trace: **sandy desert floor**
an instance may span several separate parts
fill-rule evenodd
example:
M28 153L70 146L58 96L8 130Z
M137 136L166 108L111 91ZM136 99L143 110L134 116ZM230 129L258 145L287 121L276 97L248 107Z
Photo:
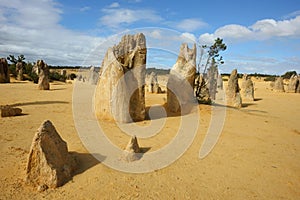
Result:
M261 82L255 82L255 92L256 102L244 102L244 107L240 109L227 108L226 120L220 137L215 147L208 156L203 159L199 159L199 150L203 142L210 120L211 107L206 105L200 105L200 121L197 134L191 146L177 161L165 168L150 173L140 174L133 174L116 171L106 166L93 157L86 149L79 138L74 124L72 110L72 97L73 85L57 82L51 83L51 91L40 91L35 84L28 82L18 82L7 84L0 84L0 105L16 105L23 110L24 115L15 117L0 118L0 182L0 199L300 199L300 94L276 93L268 89L269 83ZM41 123L47 119L51 120L62 137L68 144L69 151L71 151L79 162L77 171L72 180L61 187L40 192L24 184L27 157L33 137ZM151 138L139 140L140 146L151 147L150 152L158 149L167 144L176 134L180 117L176 116L168 118L165 126L159 134ZM108 137L117 145L124 148L129 140L129 136L124 135L112 122L103 125ZM146 93L147 105L163 104L166 94L150 94Z

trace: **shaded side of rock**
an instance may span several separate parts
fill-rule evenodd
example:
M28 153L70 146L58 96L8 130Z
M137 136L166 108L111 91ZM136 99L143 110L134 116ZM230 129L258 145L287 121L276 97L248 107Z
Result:
M193 89L195 79L196 71L196 47L195 43L193 49L189 49L188 45L185 43L183 43L180 48L180 51L176 62L171 69L170 74L167 85L167 104L168 110L172 112L176 112L189 113L191 108L195 101Z
M121 42L113 47L108 49L101 65L102 71L97 84L95 99L95 111L98 119L107 120L113 120L124 123L144 120L145 116L145 90L146 60L146 53L147 53L145 36L141 33L134 35L126 35L122 37Z
M76 167L76 163L73 157L68 152L67 144L60 136L53 125L49 120L45 120L39 128L33 139L31 146L29 155L27 163L26 174L26 184L39 188L55 188L61 186L71 179L74 171Z
M9 83L10 81L10 76L7 60L5 58L1 58L0 61L0 83Z
M238 82L238 78L237 69L234 69L231 73L230 77L228 81L227 94L226 93L227 104L230 106L240 108L242 107L242 99L240 94L240 90Z
M296 75L292 75L289 81L288 88L287 87L287 92L291 93L295 93L297 92L297 88L299 85L299 77Z
M7 105L6 106L2 106L0 107L1 111L1 117L6 117L17 116L22 114L22 109L20 108L15 108L11 106Z
M211 99L209 90L207 85L207 81L205 81L203 74L201 74L196 78L195 83L197 85L199 85L199 87L196 87L195 91L197 95L197 99L200 104L210 104L212 103L212 99Z

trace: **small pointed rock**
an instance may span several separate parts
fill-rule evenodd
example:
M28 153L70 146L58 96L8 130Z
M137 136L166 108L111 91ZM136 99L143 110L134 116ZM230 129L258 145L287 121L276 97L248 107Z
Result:
M141 151L139 146L138 143L136 136L132 136L124 151L124 158L126 161L131 162L139 159L138 153L142 152Z
M61 186L71 179L74 171L76 163L74 158L69 154L66 142L60 137L52 123L48 119L42 123L42 124L35 135L31 146L28 160L27 164L26 175L26 184L36 187L40 191L49 188L55 188Z

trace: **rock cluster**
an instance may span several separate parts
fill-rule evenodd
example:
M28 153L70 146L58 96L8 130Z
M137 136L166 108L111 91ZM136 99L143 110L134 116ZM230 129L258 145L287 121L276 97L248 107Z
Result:
M163 92L160 86L159 85L157 78L157 74L155 72L151 72L150 76L149 74L148 87L148 91L151 93L157 93L155 94L163 93Z
M188 45L185 43L183 43L180 48L180 50L177 61L173 66L171 70L167 85L167 106L169 111L174 112L179 112L186 113L190 112L191 105L195 102L193 88L195 79L196 71L196 46L194 43L193 49L189 49Z
M109 120L113 120L124 123L144 120L145 116L145 90L146 56L147 51L146 46L146 41L145 36L141 33L134 35L127 35L123 36L119 44L113 47L108 49L101 65L102 71L97 84L95 99L95 111L98 119Z
M76 162L75 160L68 151L67 144L59 135L52 123L48 120L45 120L39 128L33 139L31 146L27 163L26 174L26 184L36 187L40 190L43 190L49 188L55 188L61 186L72 178L73 173L76 167Z
M242 107L242 99L239 91L240 91L239 85L238 82L238 78L237 69L234 69L231 73L230 77L228 81L227 94L226 93L227 104L230 106L240 108Z
M0 83L9 83L10 81L10 76L8 66L7 60L4 58L0 58Z

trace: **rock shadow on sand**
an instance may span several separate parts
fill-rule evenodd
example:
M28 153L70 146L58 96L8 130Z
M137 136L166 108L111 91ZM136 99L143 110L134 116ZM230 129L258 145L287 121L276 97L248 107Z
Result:
M100 163L106 159L106 157L99 154L82 153L74 152L70 152L70 153L75 159L77 163L77 168L74 173L73 176L73 177L84 172Z

